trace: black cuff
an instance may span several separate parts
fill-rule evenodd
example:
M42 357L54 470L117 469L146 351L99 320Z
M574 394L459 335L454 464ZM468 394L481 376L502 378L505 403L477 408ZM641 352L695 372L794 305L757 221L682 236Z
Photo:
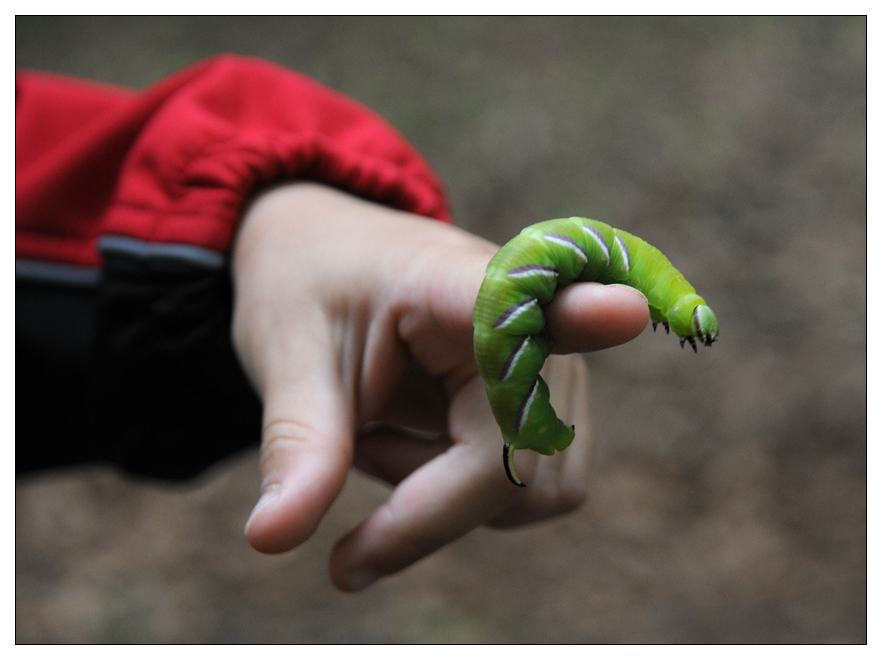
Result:
M52 285L69 304L78 295L80 314L66 313L62 323L94 322L94 328L76 331L83 336L81 355L71 361L53 359L45 346L34 346L31 337L34 324L19 323L17 305L17 424L17 472L94 461L110 462L131 473L155 478L180 479L191 477L234 452L259 444L262 407L236 359L231 344L232 286L224 257L220 253L193 246L148 243L122 237L104 237L99 245L104 261L96 290L82 287L65 292L62 283ZM49 284L29 282L29 288L44 292ZM27 420L39 417L39 423L24 431Z

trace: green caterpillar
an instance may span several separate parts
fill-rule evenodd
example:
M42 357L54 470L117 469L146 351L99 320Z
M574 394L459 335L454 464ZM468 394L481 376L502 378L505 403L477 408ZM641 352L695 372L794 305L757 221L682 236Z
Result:
M574 217L546 221L528 227L499 250L490 262L476 302L474 313L474 348L479 371L485 382L489 400L504 439L503 460L507 476L516 486L524 486L515 473L513 459L515 449L531 449L545 455L564 450L574 439L574 428L559 420L550 404L548 387L538 373L553 347L553 342L541 334L545 326L542 309L552 298L555 290L577 281L626 284L641 291L648 300L653 329L660 323L680 337L681 348L687 341L697 353L696 340L710 347L719 335L716 316L689 283L661 252L638 237L595 220Z

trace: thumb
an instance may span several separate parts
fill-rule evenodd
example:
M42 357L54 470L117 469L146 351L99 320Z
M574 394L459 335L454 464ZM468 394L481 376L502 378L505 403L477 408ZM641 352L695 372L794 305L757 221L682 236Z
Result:
M292 549L310 537L342 488L353 457L353 430L351 406L337 375L336 362L329 346L320 345L311 338L308 343L290 341L288 345L311 346L309 351L277 350L261 386L264 403L264 419L260 455L261 495L246 525L245 532L249 543L259 552L278 553Z

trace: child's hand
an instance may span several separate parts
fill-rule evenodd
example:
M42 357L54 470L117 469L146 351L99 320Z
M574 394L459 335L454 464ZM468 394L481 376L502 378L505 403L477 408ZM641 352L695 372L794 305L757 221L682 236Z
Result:
M352 464L396 486L389 500L338 543L330 558L331 579L340 589L354 591L404 568L481 524L513 526L567 512L580 504L586 492L589 445L586 372L579 356L551 356L545 372L557 411L576 425L576 437L570 449L550 457L519 451L517 470L530 486L522 490L509 484L502 467L502 438L493 417L473 358L471 313L487 265L497 246L449 225L383 207L319 185L293 182L262 193L246 212L233 253L235 296L233 337L238 356L264 403L261 497L245 529L251 546L262 552L283 552L309 538L341 489ZM649 318L643 295L626 287L578 284L561 291L546 311L549 332L560 352L596 350L631 340L643 330Z

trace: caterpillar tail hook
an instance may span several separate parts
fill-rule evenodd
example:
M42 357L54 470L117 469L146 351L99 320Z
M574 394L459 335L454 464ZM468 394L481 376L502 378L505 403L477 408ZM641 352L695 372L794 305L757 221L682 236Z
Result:
M514 449L511 445L506 443L503 449L503 459L506 475L513 484L519 487L525 487L526 485L517 476L514 466Z

